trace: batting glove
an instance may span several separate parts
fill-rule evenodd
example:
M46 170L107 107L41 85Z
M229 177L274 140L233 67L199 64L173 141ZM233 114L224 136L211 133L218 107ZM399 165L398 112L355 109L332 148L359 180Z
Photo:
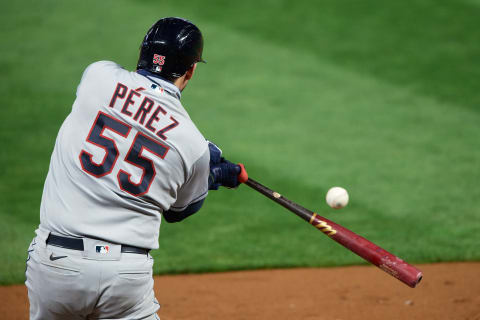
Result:
M219 187L222 186L229 188L236 188L240 184L237 177L241 170L240 166L237 165L227 160L222 157L222 150L216 145L212 142L207 140L210 154L210 173L208 182L209 184L209 190L218 190Z
M229 188L236 188L240 183L238 180L238 175L240 174L241 170L240 166L222 158L220 163L214 164L210 166L210 173L208 181L209 185L209 190L218 190L219 187L222 186Z

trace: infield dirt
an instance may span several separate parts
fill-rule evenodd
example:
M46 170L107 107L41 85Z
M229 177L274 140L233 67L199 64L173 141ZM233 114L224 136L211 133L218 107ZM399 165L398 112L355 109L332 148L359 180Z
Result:
M360 266L336 268L312 268L265 270L186 275L160 276L155 278L155 287L156 295L162 306L159 313L162 320L202 319L230 319L234 320L247 319L270 319L345 320L368 319L413 320L417 319L480 320L480 262L418 265L424 274L424 280L414 289L410 288L378 269L370 266ZM28 319L28 300L25 285L0 287L0 319L8 320L19 319Z

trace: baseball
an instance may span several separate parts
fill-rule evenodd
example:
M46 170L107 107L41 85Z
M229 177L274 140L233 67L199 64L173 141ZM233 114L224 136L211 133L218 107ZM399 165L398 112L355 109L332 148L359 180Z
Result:
M326 201L329 206L335 209L339 209L344 207L348 204L349 198L348 192L343 188L341 187L333 187L328 190L328 191L326 195Z

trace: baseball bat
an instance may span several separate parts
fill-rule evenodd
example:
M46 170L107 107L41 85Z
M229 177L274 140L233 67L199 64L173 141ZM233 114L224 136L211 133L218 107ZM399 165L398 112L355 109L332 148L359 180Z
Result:
M239 164L242 170L239 176L239 181L243 183L281 205L309 223L325 234L331 239L339 243L348 249L407 285L413 288L422 280L422 272L418 269L373 243L342 226L315 213L284 197L280 194L270 189L253 179L249 178L242 164Z

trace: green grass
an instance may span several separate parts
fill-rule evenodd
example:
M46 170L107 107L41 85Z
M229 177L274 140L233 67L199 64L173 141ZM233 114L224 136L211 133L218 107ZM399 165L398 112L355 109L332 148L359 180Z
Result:
M427 262L480 260L480 187L480 95L478 91L480 42L479 1L395 1L242 1L234 2L114 1L57 2L51 1L7 2L0 14L1 53L0 58L0 144L0 249L4 257L0 266L0 283L22 282L28 244L39 221L39 207L43 185L58 128L70 109L82 71L91 62L104 59L116 61L131 70L135 67L140 39L151 24L161 16L182 16L193 20L204 32L206 65L199 65L196 76L184 93L183 103L205 136L220 145L230 160L245 163L251 176L297 202L347 227L411 262ZM254 268L363 264L361 259L330 240L284 209L244 186L237 190L211 192L201 212L180 224L162 224L159 250L154 252L156 273L200 272ZM324 200L325 192L333 185L344 186L350 192L351 204L340 212L329 209Z

